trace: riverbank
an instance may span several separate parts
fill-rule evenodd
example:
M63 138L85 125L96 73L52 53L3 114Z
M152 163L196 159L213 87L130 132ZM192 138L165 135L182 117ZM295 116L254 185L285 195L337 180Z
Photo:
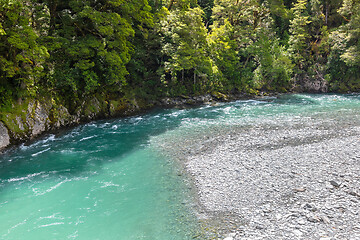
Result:
M272 97L226 103L221 103L212 96L202 98L197 101L208 101L206 105L197 108L179 109L170 109L164 114L156 114L145 117L131 118L128 126L140 131L142 122L151 129L145 136L139 137L140 143L149 144L160 152L170 154L164 159L178 159L181 167L178 177L183 178L192 185L197 199L194 207L201 230L191 237L199 239L322 239L358 239L360 222L358 208L360 200L360 165L359 139L360 127L360 108L358 95L283 95L278 98ZM43 148L29 153L38 161L38 154L69 155L71 158L73 152L91 144L91 149L101 149L107 144L110 150L119 150L118 144L127 143L138 147L139 142L124 141L120 138L101 137L104 132L103 126L112 134L122 132L121 124L100 123L101 129L92 124L83 126L100 132L78 137L77 139L69 138L69 149L52 149L45 142ZM194 106L188 102L196 100L184 96L180 100L166 99L163 104L169 106ZM45 157L41 165L31 162L29 166L42 167L52 163ZM78 156L68 162L81 169L86 164L77 162ZM44 174L48 172L40 169L32 172L29 176L37 172ZM182 205L193 205L193 201L182 201ZM152 130L155 126L160 130L155 134ZM80 143L79 147L72 146L75 142ZM87 163L88 157L80 158ZM95 153L95 161L106 158L97 158ZM126 151L133 148L126 146ZM13 172L6 169L7 174Z
M280 141L274 144L258 144L259 136L244 139L244 135L231 136L212 150L188 158L186 168L194 178L197 187L201 205L209 212L224 212L231 216L238 216L239 225L231 228L230 233L234 233L234 239L360 239L360 220L359 215L360 191L360 152L358 147L360 143L360 127L349 129L353 133L349 136L337 137L328 140L324 139L310 143L300 143L297 147L290 144L283 145ZM288 133L275 135L279 139L289 137ZM245 141L250 145L246 146L238 143Z
M199 208L199 219L207 225L208 235L206 239L240 240L245 239L360 239L360 213L358 207L360 203L360 137L360 121L358 108L349 111L346 105L331 105L331 101L337 100L336 96L321 107L319 103L305 103L302 108L295 109L291 114L284 114L279 110L287 105L275 106L275 114L271 116L266 108L271 106L263 107L263 117L254 118L250 121L236 118L207 128L199 128L193 136L177 137L176 141L182 143L180 146L174 142L175 137L170 135L166 142L175 149L166 149L183 162L185 169L193 181L198 194ZM224 111L240 111L235 106L225 106ZM309 112L296 112L305 110L307 106L317 108Z
M9 147L28 141L47 133L56 131L60 129L74 126L96 120L131 116L143 113L155 108L189 107L204 104L216 104L216 102L222 102L251 97L244 94L233 95L225 94L218 92L211 92L213 93L200 96L183 96L171 98L165 98L158 100L146 100L139 98L126 96L117 98L115 97L110 98L100 95L84 99L82 103L74 109L70 109L50 98L33 99L21 101L13 105L12 109L7 111L1 112L0 117L0 153Z

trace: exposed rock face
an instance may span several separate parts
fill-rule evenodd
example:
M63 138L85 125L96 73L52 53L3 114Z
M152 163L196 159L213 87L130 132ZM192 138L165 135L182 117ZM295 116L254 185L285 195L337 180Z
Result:
M328 85L326 81L318 79L319 80L306 80L304 84L304 87L307 92L324 93L328 91Z
M31 101L28 106L28 111L26 117L26 123L29 127L30 131L29 133L31 137L34 137L49 129L50 129L50 121L49 116L52 105L48 103L41 103L41 104L37 101Z
M6 128L2 122L0 122L0 150L5 147L9 145L10 143L10 139L7 128Z
M95 97L83 102L81 106L80 111L79 117L85 120L91 120L95 118L100 115L101 115L102 109L102 105L99 100Z
M79 118L77 121L74 117L72 120L72 117L69 112L68 109L63 106L59 106L55 109L53 109L52 113L50 116L50 117L52 120L52 127L55 128L60 128L61 126L65 126L70 124L70 123L79 121ZM55 115L57 116L54 116ZM59 116L61 117L58 117Z
M149 103L141 99L122 97L115 97L109 100L104 96L93 96L85 100L75 109L71 111L62 105L54 102L53 99L47 98L36 100L26 100L18 102L13 108L13 112L7 113L0 123L0 150L12 144L24 142L37 136L45 132L68 126L90 121L95 119L120 116L129 116L140 112L153 106L173 107L178 106L185 107L203 103L209 104L218 101L227 101L231 97L215 91L212 95L196 96L183 96L176 98L167 98L162 100ZM234 99L238 99L240 97L233 95Z
M310 76L306 74L300 74L295 77L295 81L296 85L293 90L296 92L315 93L324 93L328 92L328 82L324 79L323 75L319 74L314 79L314 76Z
M122 99L108 100L103 98L91 97L78 106L78 108L71 113L67 108L62 105L54 103L52 99L47 99L24 101L19 102L13 106L13 112L10 112L5 115L0 123L0 150L10 145L26 141L35 137L47 131L54 130L63 127L78 124L82 122L87 122L95 119L113 116L123 116L133 114L147 107L145 105L140 108L134 99L131 101Z
M68 110L63 106L55 105L48 99L44 99L40 101L36 100L25 101L14 105L14 113L9 113L5 115L2 122L0 122L0 149L3 149L11 144L23 142L33 138L47 131L57 129L64 126L75 124L80 122L80 118L75 115L70 115Z

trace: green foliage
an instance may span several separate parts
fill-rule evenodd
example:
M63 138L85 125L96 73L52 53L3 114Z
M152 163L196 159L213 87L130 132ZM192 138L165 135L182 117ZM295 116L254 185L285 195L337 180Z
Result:
M287 46L288 45L289 37L289 32L290 18L291 12L285 5L283 0L269 0L269 2L270 14L274 22L273 27L276 32L277 37L280 39L280 43Z
M258 67L254 70L254 81L256 88L265 90L270 91L285 92L291 87L290 82L294 65L292 63L288 53L286 52L285 47L280 46L278 42L271 39L266 36L264 36L255 44L254 48L256 59L258 63Z
M351 1L349 0L345 0L343 6L339 10L339 12L344 18L349 19L347 24L342 26L339 31L344 32L346 36L344 40L347 46L344 52L342 53L341 58L347 65L351 67L356 66L360 67L360 0L355 0Z
M1 0L0 3L0 96L0 106L5 104L13 99L23 96L32 95L36 95L37 84L39 80L43 75L43 65L46 59L49 55L47 50L43 45L38 42L39 36L36 30L36 19L32 17L30 7L24 2L20 0Z
M309 47L309 39L310 37L308 29L311 22L309 19L310 18L308 14L306 4L307 6L307 0L297 0L297 1L292 9L293 13L293 17L290 21L290 27L289 31L291 35L289 39L289 51L294 62L297 68L297 73L306 68L305 67L306 61L308 58L310 48Z
M76 95L80 94L85 95L93 93L99 89L112 89L119 90L126 85L125 77L128 73L126 66L129 63L134 47L131 41L135 33L133 25L141 27L152 24L152 20L151 9L146 0L140 1L128 1L118 0L106 1L99 3L88 1L80 2L71 0L56 14L60 16L55 25L55 31L49 44L54 47L52 51L52 62L55 67L54 72L51 76L52 82L55 88L64 91L69 91Z
M330 45L332 45L331 52L328 61L328 70L329 74L328 76L332 89L335 90L344 92L349 91L360 91L360 39L360 2L357 0L352 1L348 0L345 0L343 6L339 9L339 13L347 20L347 23L331 33L330 38Z
M209 37L212 48L212 56L221 74L223 85L239 91L251 91L255 88L264 90L279 91L283 91L289 89L292 70L293 66L284 47L281 46L274 32L274 21L270 13L270 9L275 9L274 12L279 16L287 15L282 3L274 3L270 6L265 2L255 1L257 0L243 2L232 0L216 0L213 11L214 15L214 23L213 30Z
M208 80L211 76L212 72L211 61L207 54L207 44L206 37L207 31L202 20L203 11L199 8L187 8L189 9L175 10L170 12L161 22L161 31L164 37L162 51L165 57L164 66L164 80L174 87L177 85L181 85L183 87L182 91L186 91L186 89L191 89L195 92L203 90L208 84ZM171 79L165 77L170 74Z
M206 27L208 27L212 24L212 20L211 18L212 14L212 10L214 6L214 0L199 0L197 1L199 5L204 12L205 13L204 18L204 22Z
M127 67L129 74L127 77L128 88L135 89L138 95L145 99L150 98L155 99L162 95L162 83L159 81L160 77L159 70L162 57L161 50L161 38L159 37L160 25L160 19L163 19L168 12L165 8L160 8L158 0L156 3L152 3L154 13L152 18L154 23L150 25L135 29L135 36L132 42L134 46L134 50L130 61Z
M164 0L121 0L86 1L70 0L59 1L49 0L0 0L0 108L12 106L15 101L45 93L54 95L73 109L77 108L79 103L95 94L106 96L124 96L131 93L146 99L156 99L161 97L219 92L226 92L291 91L293 86L304 85L304 80L328 82L332 91L360 91L360 0Z
M241 68L239 55L238 54L236 41L233 39L234 29L232 25L226 19L223 25L213 29L213 30L209 36L208 39L210 50L210 56L213 60L215 64L216 68L214 69L214 73L223 87L227 90L231 90L237 88L241 89L246 86L244 86L241 80L241 72L238 70Z

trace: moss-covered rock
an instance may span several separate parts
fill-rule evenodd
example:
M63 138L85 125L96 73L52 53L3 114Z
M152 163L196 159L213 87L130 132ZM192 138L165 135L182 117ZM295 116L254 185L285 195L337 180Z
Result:
M68 124L63 121L60 121L57 113L56 120L54 116L54 112L58 113L58 110L54 110L54 105L52 101L46 98L37 100L35 99L31 99L24 101L20 101L13 105L11 111L1 113L0 119L8 131L8 134L10 138L10 143L17 143L22 142L35 137L46 131ZM60 124L63 122L65 124Z
M52 128L60 128L61 126L65 126L69 125L74 122L73 121L72 117L69 112L68 109L61 105L53 105L52 110L51 108L49 118L51 123L52 124L50 124Z
M30 134L29 128L27 124L26 123L26 117L27 119L29 101L17 101L19 102L13 104L11 111L6 112L2 112L0 116L0 119L4 124L8 130L10 138L10 143L15 143L29 138Z
M28 107L26 118L26 125L28 126L29 130L30 137L34 137L50 129L51 127L51 122L49 117L52 107L52 106L51 102L46 101L42 101L42 102L35 100L33 100L29 102Z
M212 96L218 100L223 101L228 101L229 97L226 95L222 93L215 91L214 90L211 94Z
M62 127L80 124L82 122L87 122L96 119L112 117L119 117L133 115L139 113L156 105L167 105L181 106L198 104L206 102L208 103L215 99L222 101L228 101L229 97L221 92L214 92L210 95L194 97L185 97L169 99L169 102L160 101L156 102L137 97L132 91L126 94L120 93L108 96L104 94L97 94L88 97L71 105L72 112L68 109L60 99L49 96L38 99L31 99L23 100L13 105L12 109L2 110L0 113L0 132L1 136L0 141L0 148L26 141L43 133L50 130L54 130Z
M108 106L110 116L114 117L115 116L122 112L123 112L128 108L129 104L129 102L122 98L121 99L111 100L109 100L109 108Z

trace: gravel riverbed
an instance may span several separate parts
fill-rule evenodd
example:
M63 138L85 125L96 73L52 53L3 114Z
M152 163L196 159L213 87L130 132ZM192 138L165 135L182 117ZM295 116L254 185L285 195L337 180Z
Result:
M222 127L215 127L206 134L198 134L199 138L184 137L172 143L171 136L166 143L181 156L186 171L193 180L197 192L199 205L199 218L208 225L205 229L209 232L203 239L224 239L229 240L252 239L302 239L335 240L339 239L360 240L360 126L358 116L354 115L353 119L333 119L320 121L312 118L266 124L259 124ZM214 222L220 223L216 227Z
M348 136L324 136L324 139L319 139L320 133L310 139L300 137L307 133L301 130L295 131L285 130L267 131L263 132L251 131L237 135L229 135L213 148L188 158L186 168L194 178L198 191L200 204L209 212L226 212L239 217L239 223L231 232L227 239L360 239L360 134L360 128L352 128Z

